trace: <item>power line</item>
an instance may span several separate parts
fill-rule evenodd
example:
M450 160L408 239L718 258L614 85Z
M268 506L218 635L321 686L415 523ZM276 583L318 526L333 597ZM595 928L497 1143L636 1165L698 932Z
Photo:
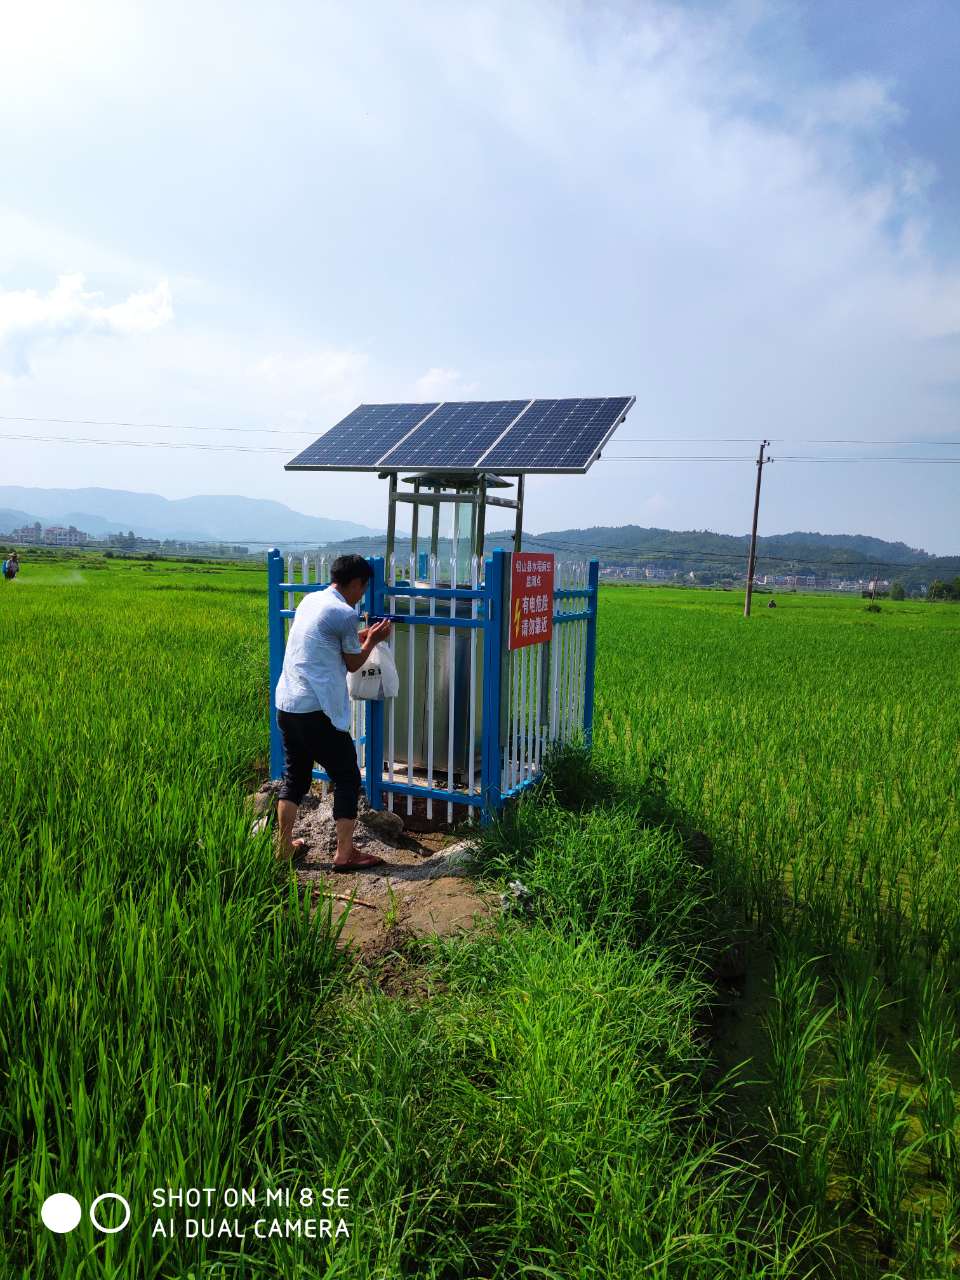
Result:
M226 452L289 454L289 449L276 446L265 446L222 444L203 444L191 442L121 440L0 432L0 439L34 442L116 447L158 448ZM911 459L862 457L858 458L824 458L800 455L779 455L774 461L823 462L856 464L870 462L883 462L895 465L960 465L960 458L915 458ZM599 462L733 462L754 461L751 455L630 455L599 458Z
M38 436L30 434L0 433L0 439L18 440L117 447L124 446L143 448L159 448L210 451L229 451L249 453L276 453L289 454L289 449L266 446L251 446L220 444L202 444L190 442L116 440L109 440L90 438L65 436Z
M294 428L218 426L206 426L120 420L79 419L64 417L44 417L0 414L0 421L106 426L143 430L161 429L166 430L241 433L279 435L307 435L319 438L315 428ZM896 447L943 447L960 448L960 440L894 440L886 439L771 437L773 444L849 444ZM607 443L628 444L642 444L737 443L754 444L755 437L614 437ZM539 438L552 439L553 434L545 433ZM526 438L535 439L539 437L534 435Z
M695 461L710 461L733 462L754 461L752 455L637 455L607 456L596 459L601 462L635 462L668 461L682 462Z
M884 463L898 465L938 464L947 465L960 464L960 457L900 458L872 457L868 456L851 458L819 457L804 455L787 455L779 454L769 460L772 462L793 461L799 462L840 463L857 464L862 463ZM698 461L755 461L750 455L625 455L600 457L598 462L642 462L665 461L679 462Z
M934 440L930 441L908 440L881 440L854 438L822 438L770 437L772 443L803 444L851 444L900 447L920 445L932 447L960 447L960 440ZM710 443L754 443L755 437L728 438L722 437L694 437L644 438L612 437L609 443L635 444Z
M853 458L819 457L807 455L787 455L779 454L772 461L824 462L837 463L885 463L902 465L935 464L954 465L960 462L960 458L943 457L899 458L875 457L870 456Z
M126 421L92 420L65 418L47 418L12 415L0 415L0 421L46 423L65 425L79 425L112 426L124 428L148 430L159 429L185 431L199 431L291 435L307 435L316 437L317 433L315 429L250 428L227 426L212 426L183 425L163 423L142 423Z

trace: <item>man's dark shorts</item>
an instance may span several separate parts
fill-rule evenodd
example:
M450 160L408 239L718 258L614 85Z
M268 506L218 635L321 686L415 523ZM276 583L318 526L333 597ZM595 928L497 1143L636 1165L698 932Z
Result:
M284 749L284 773L278 798L299 804L310 788L314 763L318 763L332 781L334 790L333 818L356 818L362 779L358 765L355 745L349 733L337 729L323 711L297 713L278 710L276 714Z

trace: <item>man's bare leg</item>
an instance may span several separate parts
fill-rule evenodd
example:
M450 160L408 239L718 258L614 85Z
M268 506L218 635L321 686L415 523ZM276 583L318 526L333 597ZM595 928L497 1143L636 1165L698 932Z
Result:
M384 863L384 859L364 852L353 843L353 836L356 824L356 818L340 818L336 820L337 842L337 850L333 861L335 866L352 865L380 865Z
M363 857L363 853L354 845L353 838L357 819L345 818L336 819L337 848L334 860L335 864L341 864L355 861Z
M277 805L278 835L278 844L277 857L292 858L303 848L305 841L301 839L294 842L292 834L299 806L290 800L280 799Z

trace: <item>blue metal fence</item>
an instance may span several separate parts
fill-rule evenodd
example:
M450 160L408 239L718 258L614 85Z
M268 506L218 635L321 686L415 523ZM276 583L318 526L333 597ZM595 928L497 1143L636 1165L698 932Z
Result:
M506 619L510 581L510 553L498 549L483 563L472 561L469 586L457 583L457 566L450 565L451 585L439 585L437 560L403 567L371 557L372 576L364 603L368 613L394 621L391 642L402 683L398 699L353 702L353 732L370 805L376 809L404 804L410 814L415 799L425 800L429 816L435 803L446 804L449 820L457 804L486 819L539 777L545 750L552 743L592 737L599 563L557 564L552 641L508 652ZM283 558L275 548L267 554L270 687L270 777L282 776L284 755L274 707L275 690L282 668L288 622L294 615L297 599L329 585L328 565L322 557ZM313 770L315 779L328 781L321 768Z

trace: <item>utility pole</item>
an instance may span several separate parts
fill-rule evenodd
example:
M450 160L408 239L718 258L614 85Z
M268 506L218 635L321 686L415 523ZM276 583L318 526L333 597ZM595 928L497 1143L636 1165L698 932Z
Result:
M750 617L756 555L756 545L758 520L762 473L764 463L772 460L764 457L764 451L770 444L770 440L762 440L756 464L757 468L756 484L751 537L744 608L744 617Z

